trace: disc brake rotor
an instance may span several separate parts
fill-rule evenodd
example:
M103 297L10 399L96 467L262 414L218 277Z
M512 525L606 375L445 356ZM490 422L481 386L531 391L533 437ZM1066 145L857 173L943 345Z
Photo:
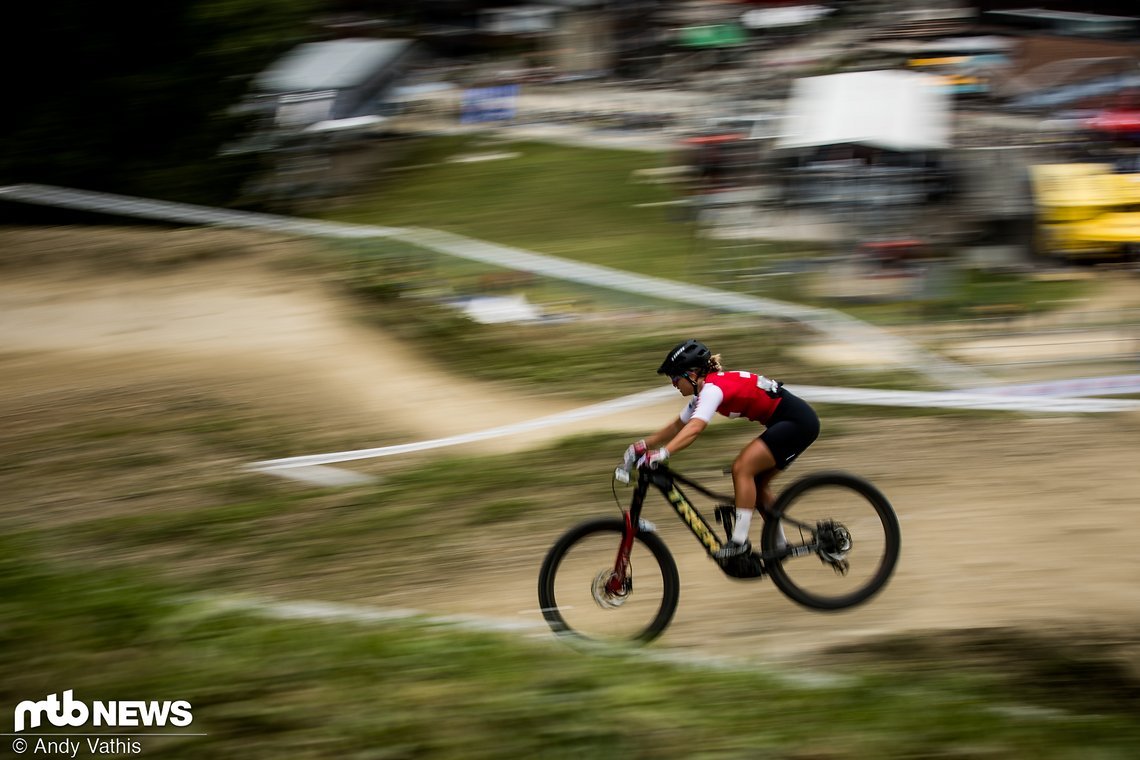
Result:
M616 593L611 590L611 584L616 574L612 568L606 568L597 575L592 585L592 592L594 600L600 607L608 609L616 609L628 600L631 589L631 584L627 574L625 582L621 584L620 590Z

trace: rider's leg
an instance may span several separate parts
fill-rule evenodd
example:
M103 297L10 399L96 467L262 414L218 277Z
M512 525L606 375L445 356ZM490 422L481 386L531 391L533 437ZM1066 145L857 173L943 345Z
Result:
M757 498L756 507L764 520L769 519L769 511L774 503L774 497L770 488L770 482L782 471L776 467L756 475ZM778 537L774 548L780 549L787 544L782 523L778 529Z
M783 400L777 410L779 419L772 419L759 439L766 445L773 458L773 469L764 471L757 475L758 507L764 519L768 517L767 510L774 502L769 485L774 476L789 466L819 435L819 418L807 403L785 390ZM778 535L775 549L786 544L782 525Z
M774 499L770 486L771 482L780 471L774 467L756 475L754 479L756 486L757 497L755 507L763 515L766 510L772 506Z
M767 482L771 477L761 481L761 488L758 489L757 476L770 471L775 472L775 460L766 443L759 439L753 439L740 453L734 461L732 467L732 476L735 496L736 520L732 540L737 543L743 543L747 540L754 509L767 490Z

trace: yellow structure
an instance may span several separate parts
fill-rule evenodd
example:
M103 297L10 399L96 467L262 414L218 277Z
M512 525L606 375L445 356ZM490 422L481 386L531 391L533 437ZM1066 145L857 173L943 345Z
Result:
M1111 164L1097 163L1035 165L1030 168L1037 213L1038 246L1045 254L1067 258L1110 255L1127 258L1140 243L1140 205L1140 175L1115 173Z

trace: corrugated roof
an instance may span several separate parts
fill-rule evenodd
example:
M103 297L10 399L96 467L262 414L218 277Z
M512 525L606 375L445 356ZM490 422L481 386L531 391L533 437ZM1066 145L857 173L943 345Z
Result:
M257 77L256 86L259 91L272 93L304 92L350 88L360 84L401 55L414 41L404 39L343 39L302 44L292 50Z

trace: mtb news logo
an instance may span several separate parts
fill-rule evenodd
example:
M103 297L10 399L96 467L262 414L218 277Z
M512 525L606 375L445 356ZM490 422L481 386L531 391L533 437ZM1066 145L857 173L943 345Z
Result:
M89 703L74 699L74 690L65 690L61 699L58 694L50 694L43 700L37 701L25 700L16 705L14 716L14 731L19 734L29 728L41 728L45 719L55 727L158 727L174 726L179 728L189 726L193 720L190 703L184 700L170 701L93 701Z

